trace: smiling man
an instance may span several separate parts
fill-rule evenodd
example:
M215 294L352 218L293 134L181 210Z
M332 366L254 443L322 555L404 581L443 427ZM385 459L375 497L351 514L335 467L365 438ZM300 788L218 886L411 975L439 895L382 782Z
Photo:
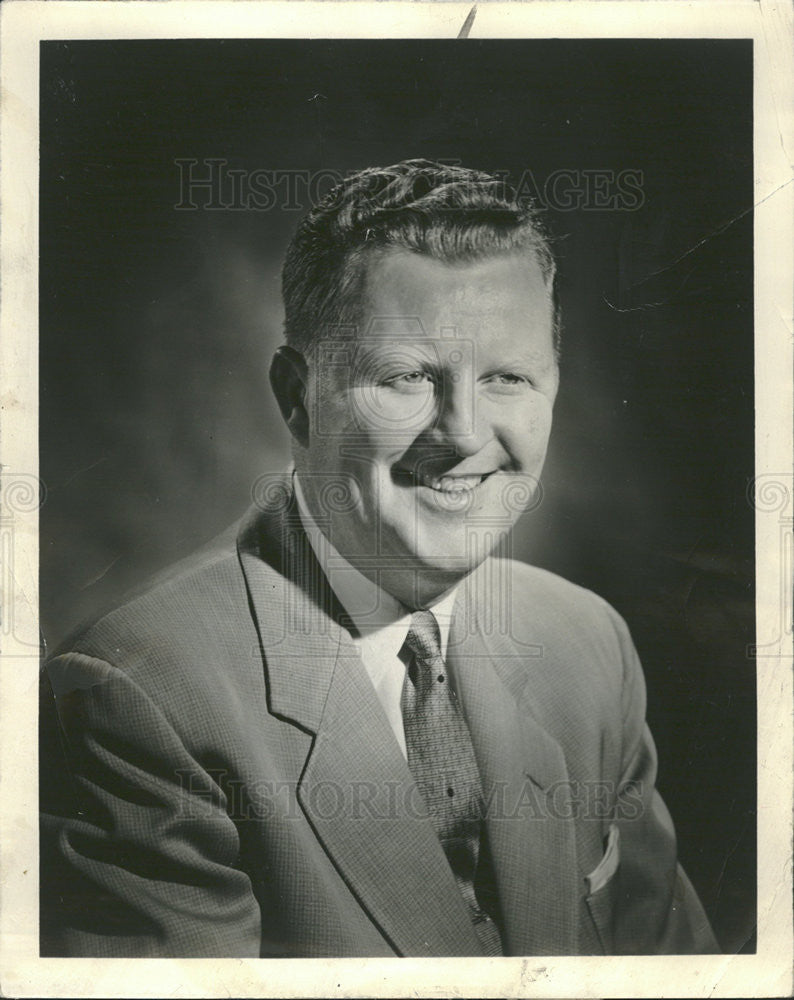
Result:
M407 607L423 607L440 596L483 560L520 514L520 507L505 508L504 499L518 483L532 495L545 457L558 378L554 341L554 312L551 293L537 260L520 249L484 258L473 247L451 260L438 260L399 245L370 251L360 294L365 331L332 344L350 363L322 364L330 352L326 341L316 343L309 365L297 349L280 349L274 364L273 386L296 443L296 466L309 510L328 517L328 536L338 551L355 565L368 561L372 580ZM350 503L340 510L324 509L322 491L335 481L349 493ZM487 537L475 530L482 520L489 526Z
M48 662L42 721L42 954L107 956L414 956L705 952L717 950L707 919L677 859L673 824L655 788L656 755L646 724L643 675L625 623L601 598L545 572L492 554L534 501L549 438L558 379L558 326L552 254L537 218L499 181L479 172L418 160L351 175L308 215L292 241L283 270L287 341L274 358L270 380L293 441L294 469L260 483L259 503L238 528L87 629Z

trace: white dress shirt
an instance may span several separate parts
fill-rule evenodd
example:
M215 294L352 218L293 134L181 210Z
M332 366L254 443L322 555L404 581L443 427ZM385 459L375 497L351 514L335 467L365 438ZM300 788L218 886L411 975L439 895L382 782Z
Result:
M406 639L411 623L411 611L367 578L342 557L317 525L306 504L297 473L292 473L297 504L302 524L316 557L336 596L360 633L354 640L365 668L404 756L407 756L401 708L401 695L406 669L398 654ZM442 657L446 655L457 587L430 607L439 625Z

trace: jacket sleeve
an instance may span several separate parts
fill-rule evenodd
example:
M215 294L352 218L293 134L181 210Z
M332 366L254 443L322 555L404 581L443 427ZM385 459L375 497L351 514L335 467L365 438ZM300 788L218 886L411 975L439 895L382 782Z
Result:
M718 952L719 948L700 900L677 859L676 838L672 819L656 788L657 757L653 739L645 721L646 693L642 669L625 621L610 608L610 614L622 648L624 671L622 708L623 718L623 749L622 770L616 802L615 823L619 830L620 862L617 874L617 898L613 928L615 951L620 954L693 954Z
M236 867L239 846L237 829L227 813L224 791L188 752L168 720L136 682L108 662L72 652L51 661L43 678L40 750L41 800L41 954L49 956L135 957L260 956L260 912L247 875Z

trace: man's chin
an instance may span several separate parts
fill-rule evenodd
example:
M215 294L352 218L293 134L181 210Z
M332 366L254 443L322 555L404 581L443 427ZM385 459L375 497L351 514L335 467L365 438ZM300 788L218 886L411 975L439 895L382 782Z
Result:
M440 560L419 561L414 559L410 568L406 565L404 569L390 569L381 573L378 581L381 587L408 607L426 607L442 597L460 583L474 567L456 562L454 564L447 560L442 564Z
M428 577L454 581L468 575L486 560L494 551L507 531L491 530L469 530L464 533L454 532L447 533L439 532L424 540L426 544L417 546L412 553L411 561L419 572Z

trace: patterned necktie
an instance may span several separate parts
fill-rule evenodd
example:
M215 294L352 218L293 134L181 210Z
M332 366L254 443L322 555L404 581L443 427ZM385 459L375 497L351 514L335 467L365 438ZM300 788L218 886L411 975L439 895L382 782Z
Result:
M439 626L431 611L417 611L412 616L412 623L403 648L412 655L404 683L401 702L409 768L423 798L464 900L468 906L474 928L487 955L502 955L502 950L498 928L479 903L475 891L484 804L480 780L470 733L450 687L446 666L441 655Z

